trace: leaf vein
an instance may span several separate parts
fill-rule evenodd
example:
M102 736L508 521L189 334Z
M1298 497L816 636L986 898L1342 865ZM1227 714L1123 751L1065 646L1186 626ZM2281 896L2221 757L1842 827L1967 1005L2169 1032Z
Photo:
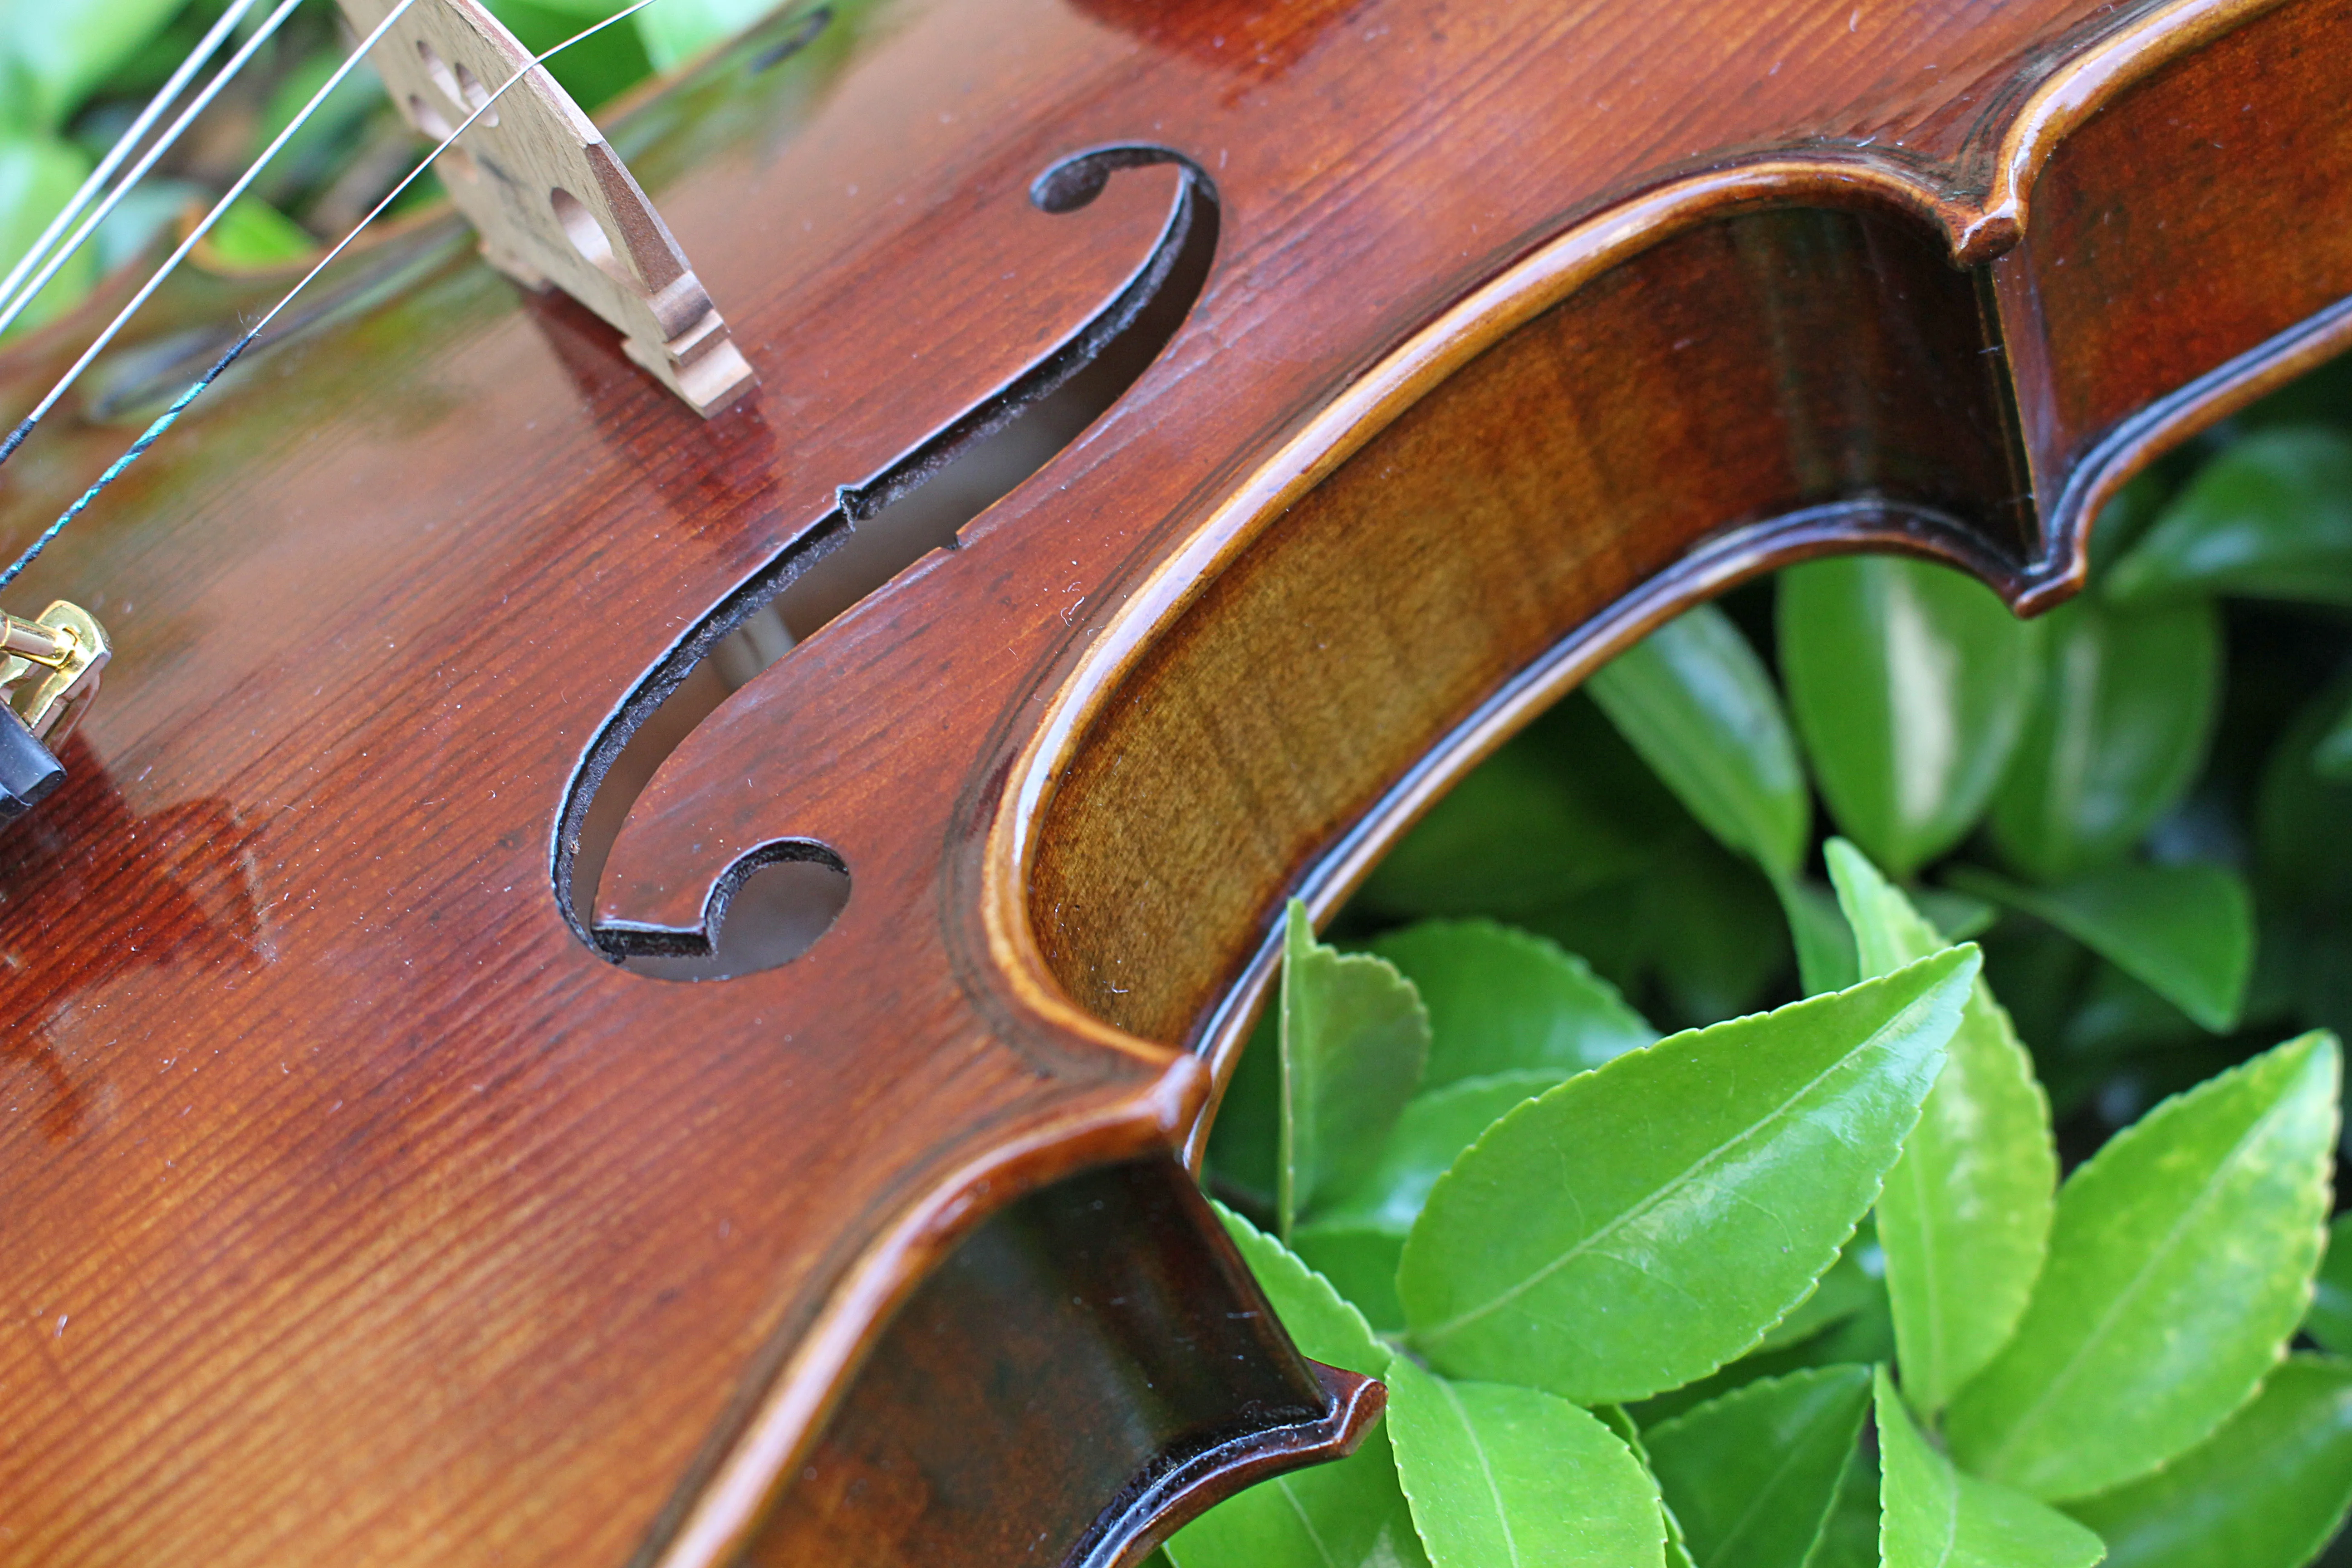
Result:
M2196 1221L2226 1184L2224 1178L2235 1170L2248 1147L2267 1137L2273 1123L2284 1117L2291 1106L2284 1099L2264 1112L2239 1139L2172 1226L2060 1367L2042 1382L2041 1394L2022 1411L1988 1458L1988 1469L1997 1468L2027 1429L2039 1419L2068 1384L2082 1373L2093 1348L2100 1342L2179 1242L2183 1233Z
M1434 1380L1459 1421L1476 1455L1512 1567L1518 1568L1521 1560L1517 1543L1486 1447L1452 1384L1442 1378Z
M1560 1255L1486 1301L1414 1335L1424 1345L1453 1333L1503 1309L1619 1231L1633 1224L1686 1186L1700 1172L1716 1163L1742 1144L1759 1139L1793 1115L1796 1107L1836 1074L1854 1065L1861 1056L1927 1008L1932 992L1916 998L1853 1050L1842 1056L1790 1093L1779 1106L1703 1154L1641 1200L1584 1237Z

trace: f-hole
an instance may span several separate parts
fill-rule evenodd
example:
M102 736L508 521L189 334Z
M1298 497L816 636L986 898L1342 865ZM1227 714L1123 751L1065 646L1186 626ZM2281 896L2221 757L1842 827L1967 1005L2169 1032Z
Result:
M593 743L568 799L552 868L558 903L576 933L624 967L663 979L719 979L774 967L797 956L823 934L849 898L850 870L827 847L804 840L768 846L739 861L712 893L700 936L587 925L608 853L636 799L661 763L732 692L933 549L954 549L960 530L1066 447L1113 404L1156 359L1199 297L1216 251L1220 215L1213 184L1194 161L1165 147L1132 143L1095 149L1057 161L1034 181L1029 198L1043 212L1058 215L1084 209L1119 169L1171 163L1180 174L1169 217L1145 262L1107 306L1041 361L877 476L838 490L839 506L713 612L677 652L647 676Z

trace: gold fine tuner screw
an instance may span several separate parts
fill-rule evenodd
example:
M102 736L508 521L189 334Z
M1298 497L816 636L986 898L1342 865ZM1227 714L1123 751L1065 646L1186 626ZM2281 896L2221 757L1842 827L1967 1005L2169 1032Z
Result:
M28 620L0 611L0 700L7 703L35 737L49 747L60 746L87 710L100 688L100 673L111 656L110 644L103 628L85 609L61 599L51 603L38 616Z

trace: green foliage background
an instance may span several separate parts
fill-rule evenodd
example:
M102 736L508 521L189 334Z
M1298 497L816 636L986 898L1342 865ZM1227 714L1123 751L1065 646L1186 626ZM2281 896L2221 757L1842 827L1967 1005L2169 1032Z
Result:
M1384 1444L1328 1471L1260 1488L1173 1539L1176 1568L1420 1563L2037 1568L2297 1568L2322 1552L2352 1500L2352 1241L2328 1254L2352 900L2352 370L2336 365L2226 424L2133 485L2098 521L2089 590L2034 624L1948 568L1886 556L1808 563L1659 627L1467 778L1390 855L1319 945L1293 905L1280 994L1243 1058L1211 1141L1210 1184L1286 1320L1391 1386Z

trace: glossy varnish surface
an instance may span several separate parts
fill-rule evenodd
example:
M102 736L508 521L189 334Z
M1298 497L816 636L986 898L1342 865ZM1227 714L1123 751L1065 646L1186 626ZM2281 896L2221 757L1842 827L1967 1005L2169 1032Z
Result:
M2239 29L2187 56L2056 148L2036 192L2036 219L2023 244L1995 266L2021 337L2063 351L2023 367L2030 445L2045 489L2157 396L2252 351L2287 326L2338 307L2352 272L2352 232L2326 216L2352 179L2352 123L2341 89L2340 44L2352 26L2352 4L2300 5L2261 26Z
M1189 1173L1165 1156L1088 1172L1020 1200L988 1221L927 1279L889 1325L854 1390L745 1561L762 1568L802 1568L805 1564L1108 1563L1123 1540L1129 1563L1205 1500L1192 1492L1213 1475L1226 1487L1286 1445L1326 1444L1323 1389L1262 1304L1245 1311L1199 1288L1204 1277L1222 1275L1232 1291L1247 1291L1246 1268L1216 1226ZM1379 1408L1379 1384L1322 1368L1356 1430L1368 1426ZM973 1324L1003 1326L977 1345Z
M2074 62L2118 48L2126 82L2243 25L2273 30L2265 61L2332 35L2335 5L1499 5L1017 3L855 7L775 73L750 75L757 37L614 132L762 378L758 395L707 426L640 374L583 310L518 292L432 226L386 241L345 275L377 282L247 367L43 561L24 588L89 603L118 642L106 700L68 756L73 781L0 847L0 1022L11 1090L2 1121L1 1561L51 1564L716 1563L740 1548L896 1303L954 1236L1047 1178L1180 1142L1212 1079L1188 1053L1290 886L1333 898L1385 835L1534 699L1509 682L1587 626L1591 647L1773 552L1900 537L2063 578L2063 541L2012 508L2000 396L1951 366L2030 291L1936 270L1955 242L1981 268L2032 218L1999 197L2010 132ZM1049 217L1026 190L1055 159L1113 142L1173 148L1214 180L1223 217L1217 263L1187 325L1103 420L964 533L741 689L657 773L581 914L692 931L714 879L780 837L821 840L850 868L849 904L807 955L771 973L686 987L614 968L567 924L554 881L559 814L587 748L670 647L857 485L1035 363L1118 289L1160 231L1173 171L1123 172L1092 206ZM45 523L173 389L114 361L110 424L46 431L7 468L0 514L13 541ZM1691 552L1725 527L1888 489L1915 510L1839 513L1696 572ZM2238 355L2352 290L2323 253L2232 328ZM1695 194L1545 295L1549 251L1670 187ZM1779 374L1829 342L1885 405L1846 416ZM2117 372L2078 444L2212 364ZM157 304L165 327L214 322L268 291L199 279ZM1632 388L1667 420L1636 472L1612 470ZM62 332L0 360L12 409L67 353ZM2124 146L2081 173L2091 200L2156 179ZM1322 614L1370 663L1317 665L1298 616ZM1380 496L1455 519L1394 549ZM1388 441L1403 468L1314 490ZM1442 315L1521 279L1524 311ZM1499 454L1482 489L1458 477L1467 438ZM930 1541L919 1497L876 1535ZM1842 280L1829 299L1802 286L1808 255ZM1522 488L1569 476L1584 510ZM1586 469L1539 437L1576 429ZM2343 134L2310 89L2302 122Z
M1032 905L1045 957L1076 1000L1149 1038L1180 1039L1261 934L1254 905L1368 810L1441 730L1469 713L1507 676L1726 524L1783 515L1859 493L1910 501L2015 546L2014 479L1972 289L1917 231L1853 211L1778 208L1724 216L1645 250L1483 353L1281 513L1150 647L1085 737L1040 826ZM1205 776L1252 803L1244 816L1186 810L1183 797ZM1197 939L1212 929L1231 933L1222 952ZM1201 921L1222 904L1242 918Z

